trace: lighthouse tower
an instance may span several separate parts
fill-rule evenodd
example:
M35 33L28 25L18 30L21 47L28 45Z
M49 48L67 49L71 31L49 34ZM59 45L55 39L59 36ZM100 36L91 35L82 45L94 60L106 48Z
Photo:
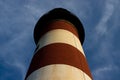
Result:
M44 15L40 18L35 27L34 32L34 39L37 47L36 48L35 53L33 57L29 68L27 74L25 78L25 80L92 80L91 72L90 71L87 62L82 46L84 39L85 36L83 27L81 23L77 17L65 9L61 8L55 8Z

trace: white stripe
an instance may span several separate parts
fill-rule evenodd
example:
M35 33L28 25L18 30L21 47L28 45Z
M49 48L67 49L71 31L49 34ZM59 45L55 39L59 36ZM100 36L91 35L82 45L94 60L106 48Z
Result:
M83 50L82 47L82 46L78 38L79 37L77 37L71 32L67 30L61 29L54 29L56 30L52 30L48 32L44 35L43 35L39 41L37 46L39 46L37 50L37 51L41 48L47 45L54 43L63 43L71 45L79 50L79 51L83 53L83 55L85 55Z
M59 64L52 64L54 65L49 65L41 68L33 72L28 76L26 80L92 80L88 75L79 69L75 67L69 65Z

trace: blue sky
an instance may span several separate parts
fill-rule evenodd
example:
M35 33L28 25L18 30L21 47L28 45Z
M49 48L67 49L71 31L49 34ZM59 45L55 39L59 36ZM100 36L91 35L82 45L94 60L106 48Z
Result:
M41 16L45 13L54 8L61 7L67 9L78 16L82 23L83 23L86 35L85 37L85 41L83 47L90 67L94 80L118 80L120 79L119 75L120 75L120 45L120 36L119 38L120 32L119 34L120 28L120 0L0 0L0 80L24 80L25 75L32 57L34 53L33 53L36 46L34 42L33 35L33 30L36 23Z

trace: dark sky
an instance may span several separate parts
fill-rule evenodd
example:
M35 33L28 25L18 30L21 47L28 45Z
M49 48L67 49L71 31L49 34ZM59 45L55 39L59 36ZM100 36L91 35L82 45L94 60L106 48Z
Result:
M0 80L24 80L25 75L32 57L34 53L34 50L36 46L34 42L33 35L33 30L36 23L41 16L45 13L54 8L61 7L67 9L73 13L77 16L78 16L82 23L83 23L86 35L85 37L85 41L83 45L84 51L86 55L89 64L94 80L118 80L120 79L119 75L120 75L120 36L120 6L120 0L0 0Z

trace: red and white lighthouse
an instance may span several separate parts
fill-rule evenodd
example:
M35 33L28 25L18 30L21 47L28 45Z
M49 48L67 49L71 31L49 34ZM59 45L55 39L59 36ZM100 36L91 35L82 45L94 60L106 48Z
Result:
M46 14L41 17L37 23L34 30L34 36L35 42L37 46L35 53L33 57L29 68L26 76L25 80L92 80L91 72L90 72L85 55L83 50L82 45L83 44L85 35L84 34L84 30L82 25L79 19L74 15L65 9L61 8L56 8L50 11Z

